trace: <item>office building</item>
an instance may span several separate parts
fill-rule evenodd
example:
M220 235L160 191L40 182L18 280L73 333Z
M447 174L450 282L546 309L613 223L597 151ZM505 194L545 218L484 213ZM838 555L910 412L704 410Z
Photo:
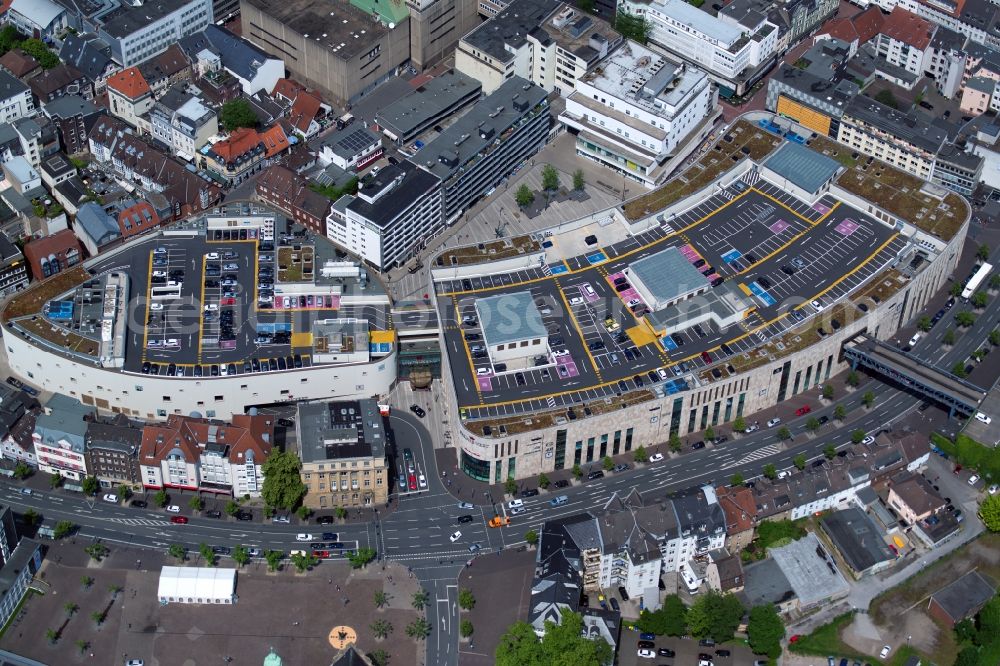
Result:
M3 566L0 570L0 625L6 626L21 603L35 574L41 568L42 554L42 543L31 539L23 538L18 541L9 558L5 556Z
M376 402L370 399L346 402L333 402L299 403L297 408L296 433L302 460L301 476L308 489L304 499L305 505L312 509L331 509L335 507L384 506L388 500L389 486L386 431L386 423Z
M667 57L631 41L626 41L580 80L566 101L566 109L558 119L576 136L576 154L597 162L650 187L656 186L665 179L675 156L717 107L717 94L708 76L701 70L681 60Z
M72 23L80 31L86 31L95 25L97 34L110 47L113 60L124 68L132 67L162 52L184 37L205 29L213 21L212 0L153 0L134 5L118 0L108 0L110 4L118 5L115 11L107 12L105 6L99 4L75 5L83 8Z
M466 0L408 0L406 6L409 16L410 56L415 68L424 69L452 54L459 39L480 23L476 7L477 3Z
M387 137L401 146L412 142L436 126L459 113L464 108L479 99L483 87L479 81L456 70L449 70L443 74L432 78L423 83L416 89L377 111L374 121Z

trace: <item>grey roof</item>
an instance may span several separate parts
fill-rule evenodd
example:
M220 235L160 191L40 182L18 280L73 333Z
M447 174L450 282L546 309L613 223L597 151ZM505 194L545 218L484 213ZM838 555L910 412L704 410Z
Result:
M477 299L475 304L483 334L483 338L487 345L491 346L530 339L547 338L547 332L530 290Z
M384 421L374 400L362 398L362 401L300 404L298 408L297 430L302 461L308 463L334 459L353 458L363 458L384 459L386 451L386 438Z
M962 50L967 40L966 36L958 32L952 30L942 25L938 24L931 41L931 47L943 50L945 49Z
M68 34L64 40L59 56L63 61L71 63L91 81L97 80L105 71L112 60L109 46L91 34Z
M345 0L244 0L281 24L286 30L291 31L325 47L330 57L349 62L355 60L360 54L368 52L385 37L389 29L366 12ZM383 51L382 57L387 57Z
M535 570L528 613L528 622L538 629L543 629L545 621L559 622L563 608L578 612L582 590L580 551L567 530L579 520L588 521L590 516L582 515L561 520L548 521L542 525L537 546Z
M30 566L35 554L41 547L41 543L29 538L21 538L8 559L0 570L0 595L6 595L14 585L15 581L21 576L24 569Z
M841 167L840 163L829 157L816 152L807 147L791 141L787 141L764 162L765 166L807 192L814 195L827 182L833 179Z
M431 79L412 92L379 110L376 115L376 120L379 125L398 137L411 137L422 131L458 108L464 100L472 101L481 94L482 83L456 70L451 70Z
M20 95L29 90L28 86L5 70L0 69L0 100L5 100Z
M43 111L49 118L68 118L78 115L89 116L98 112L98 108L90 101L78 95L65 95L56 98L44 105Z
M384 229L396 221L399 215L412 205L417 199L424 196L433 189L439 186L438 178L409 162L403 161L396 165L390 165L384 168L375 176L368 176L359 183L359 192L345 207Z
M861 573L883 562L895 559L870 517L857 507L852 508L834 512L823 517L820 522L823 529L840 552L850 567L855 571Z
M970 571L936 592L932 594L932 599L956 622L972 615L988 601L992 598L996 591L996 587L993 581L977 571Z
M141 444L143 432L141 428L133 427L125 419L125 423L93 422L88 425L85 441L86 449L108 449L130 454L136 455Z
M214 25L209 25L202 31L182 38L179 42L182 49L187 53L190 58L194 59L197 53L207 48L211 51L219 55L223 66L244 79L251 80L255 77L257 68L267 60L273 58L249 42L235 35L224 28Z
M39 414L35 423L35 431L47 445L54 446L61 439L66 439L71 445L73 450L78 453L83 453L87 424L85 418L93 415L93 409L83 405L76 400L62 394L55 394L46 406L46 410L52 413Z
M103 24L102 28L109 36L117 38L124 38L176 11L189 2L189 0L155 0L136 6L132 6L122 2L121 9L114 12L109 20Z
M807 607L819 602L846 594L850 588L847 581L836 567L832 555L824 549L815 533L809 532L806 536L785 546L770 549L769 554L777 563L788 580L801 605Z
M668 301L706 286L706 278L682 255L677 247L671 247L631 263L628 271L637 277L658 301Z
M76 168L71 164L66 155L60 152L42 158L40 165L41 170L53 178L58 178L67 174L76 172Z
M346 159L354 157L363 148L381 141L380 136L360 123L354 123L332 133L322 140L321 145L328 147L335 154Z
M516 49L526 43L527 35L541 26L547 17L553 13L561 5L560 0L514 0L490 19L467 34L462 41L485 53L492 58L504 63L514 60L514 53L507 46Z
M746 606L751 607L770 603L780 604L793 598L795 594L789 581L784 574L777 561L771 558L767 559L744 566L744 588L739 595L747 600Z
M480 99L472 108L414 156L410 160L425 166L442 180L446 181L473 158L477 158L507 130L517 123L536 106L544 101L547 95L544 89L517 75L507 80L488 96Z
M79 209L74 222L74 227L80 227L99 246L112 241L120 236L120 229L116 220L109 215L101 206L94 202L87 202Z
M717 40L726 46L738 40L742 34L742 30L733 24L722 21L682 0L664 0L656 3L656 9L666 16L692 28L697 31Z
M996 81L985 77L974 76L967 81L966 86L974 90L988 94L992 93L996 85Z
M931 123L927 117L922 114L900 112L862 95L858 95L848 105L844 115L860 120L880 130L932 153L936 153L948 138L949 133L940 127Z
M65 12L65 9L51 0L13 0L10 6L11 10L15 11L43 29L47 28L56 18Z

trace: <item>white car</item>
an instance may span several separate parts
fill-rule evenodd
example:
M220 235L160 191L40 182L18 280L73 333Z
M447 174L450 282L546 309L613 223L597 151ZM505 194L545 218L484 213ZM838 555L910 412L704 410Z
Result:
M449 537L450 541L450 542L454 543L462 537L462 535L461 531L456 531Z
M566 356L570 355L570 354L569 350L559 350L553 352L553 356L558 357Z
M524 503L522 499L515 499L508 502L508 508L511 509L523 507Z
M511 507L509 511L510 515L519 515L525 512L526 508L522 506Z
M975 419L985 424L989 425L992 420L990 416L985 414L981 412L976 412Z
M468 509L470 510L474 508L473 504L469 502L460 502L456 505L461 509Z
M980 479L979 475L974 474L969 478L968 483L970 486L974 486Z
M748 426L744 431L745 434L749 434L758 430L759 430L759 426L755 423L748 425Z
M125 662L125 666L144 666L144 661L141 659L131 659Z
M163 309L163 304L161 303L155 302L150 304L150 310L153 311L159 311Z
M811 303L812 307L818 312L822 311L823 307L822 303L818 300L813 300Z
M663 460L665 456L661 453L655 453L649 457L649 462L658 462Z
M637 299L630 299L627 304L630 308L641 304L641 300Z
M487 375L491 372L489 368L481 367L483 368L477 368L477 375Z
M419 487L423 489L427 488L427 482L425 476L426 475L420 474L418 477L418 481Z
M314 535L307 533L300 533L296 535L296 540L300 542L308 542L314 540Z
M571 306L580 305L584 303L584 299L581 297L574 297L569 300L569 302Z
M652 659L656 657L656 653L652 649L648 649L644 648L637 651L637 657L642 658Z
M781 423L781 419L777 417L770 419L767 423L767 427L771 428Z
M790 476L791 472L787 470L782 470L778 472L777 477L778 480L784 479Z
M891 647L887 645L883 646L882 650L880 652L880 659L884 659L888 656L891 651Z
M218 252L210 252L206 254L206 259L209 260L219 260L220 256Z
M118 503L119 499L117 495L113 493L108 493L103 495L103 500L110 503Z
M180 513L180 507L177 505L168 505L165 507L165 511L171 513Z
M656 371L658 375L662 380L666 380L670 377L669 376L666 370L662 368L660 368Z
M988 487L988 493L991 495L996 494L999 490L1000 492L1000 485L994 484L993 484Z
M908 341L908 345L912 347L914 345L920 340L921 336L919 333L915 333Z

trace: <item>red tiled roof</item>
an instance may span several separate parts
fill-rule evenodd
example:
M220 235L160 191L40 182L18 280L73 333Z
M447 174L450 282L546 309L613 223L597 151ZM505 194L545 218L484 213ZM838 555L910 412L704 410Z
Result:
M74 233L69 229L64 229L54 234L30 241L24 246L23 254L30 261L53 254L58 254L74 248L82 252L82 246Z
M885 19L885 17L877 6L872 6L867 9L855 15L851 20L857 33L859 40L859 44L866 43L875 37L880 31Z
M157 465L175 448L180 449L186 462L196 462L209 440L209 433L212 428L212 441L229 447L229 460L235 463L243 462L247 451L253 451L256 464L262 464L271 450L273 439L273 425L268 425L269 416L233 415L233 424L213 423L203 419L172 415L162 424L148 424L143 428L142 443L140 447L140 463L146 465Z
M934 29L933 24L919 16L900 7L896 6L884 21L880 33L891 38L921 50L925 49L929 44L933 35Z
M726 517L727 534L736 534L753 528L757 512L755 499L751 489L741 485L736 487L724 486L716 489L717 497Z
M851 20L846 18L839 18L829 21L821 30L822 34L841 40L849 44L859 39L857 31Z
M282 152L289 149L290 145L287 137L283 129L279 125L275 125L258 135L265 148L265 154L268 159Z
M118 217L118 223L122 236L126 238L139 234L154 228L161 222L155 210L148 202L140 201L134 205L122 210Z
M240 156L248 152L260 144L260 137L254 128L239 128L230 134L228 138L213 144L212 151L218 155L226 162L231 162Z
M294 101L299 92L305 90L304 86L293 79L285 78L280 78L271 92L272 97L279 96L290 102Z
M308 131L310 124L316 116L320 108L321 100L316 96L311 93L301 91L296 97L291 110L290 119L295 128L304 133Z
M20 78L40 67L38 61L32 56L19 48L16 48L9 51L0 58L0 66L7 70L15 77Z
M131 67L115 74L108 78L107 83L108 88L114 90L123 96L131 100L136 100L150 93L150 89L148 84L137 67Z

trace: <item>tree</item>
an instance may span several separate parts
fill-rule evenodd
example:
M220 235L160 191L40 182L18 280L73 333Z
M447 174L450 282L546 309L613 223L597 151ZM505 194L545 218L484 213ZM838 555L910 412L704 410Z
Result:
M239 512L239 504L233 500L229 500L225 506L225 512L227 515L234 516Z
M857 429L851 432L851 440L853 444L858 444L862 442L866 436L866 432L861 429Z
M592 14L594 13L595 5L595 0L578 0L577 5L581 11Z
M585 185L585 181L584 174L582 169L578 169L573 172L572 176L573 182L573 190L583 190Z
M863 404L867 408L871 408L872 404L874 403L875 397L874 393L872 391L868 391L863 394L862 399Z
M78 604L72 602L68 602L64 605L64 609L67 615L71 617L79 610Z
M722 595L714 591L710 591L698 597L687 613L687 622L689 630L692 636L699 638L710 636L718 643L726 641L731 639L744 614L744 608L737 598L731 594Z
M954 625L954 632L959 643L964 643L971 642L975 636L976 630L975 624L973 620L968 618L962 620Z
M985 292L981 291L977 291L971 295L970 301L976 309L980 309L985 308L989 301L989 296Z
M572 471L573 476L578 480L582 477L583 471L579 464L574 464Z
M237 98L223 104L219 119L225 130L231 132L240 128L254 128L257 124L257 118L248 102L242 98Z
M108 586L108 591L112 594L113 598L117 598L117 594L123 591L123 586L116 584L112 584Z
M961 282L953 282L949 290L949 294L953 297L957 297L960 296L963 290L963 286Z
M382 590L376 590L373 595L373 600L376 608L381 609L387 606L389 602L389 595Z
M965 646L958 654L954 663L954 666L978 666L979 662L979 649L974 646Z
M670 435L668 445L671 451L675 452L679 452L682 447L682 442L677 432L672 432Z
M296 511L296 513L300 519L304 521L307 520L312 513L312 510L308 507L304 505L300 505Z
M899 109L899 103L890 89L883 89L874 96L874 99L884 105L895 109Z
M193 496L189 501L189 507L194 511L201 511L204 507L204 502L202 498L198 496Z
M709 425L704 431L703 435L704 435L705 440L714 441L715 435L714 429Z
M269 571L277 571L280 567L285 554L281 550L269 550L265 552L265 561L266 559Z
M951 369L951 374L958 378L965 378L967 375L964 361L957 361Z
M156 505L160 508L165 507L169 501L169 496L166 491L161 489L156 493L154 495L153 500Z
M636 626L643 632L653 633L657 635L682 636L686 633L686 622L685 618L687 610L682 601L677 595L667 595L660 609L653 612L643 609Z
M980 506L979 515L988 529L993 532L1000 532L1000 494L987 496Z
M830 384L825 384L822 390L822 397L827 400L832 400L834 396L834 387Z
M981 646L992 644L1000 633L1000 597L994 596L991 600L986 603L976 616L976 626L977 632L974 639L974 643Z
M372 632L376 639L385 639L393 630L393 625L387 620L380 618L374 621L371 625Z
M785 634L785 628L773 604L767 604L751 608L747 627L748 641L751 648L756 654L765 654L772 659L776 659L782 653L781 640Z
M614 29L621 34L624 38L633 40L641 44L646 44L650 34L650 25L646 17L633 15L623 10L619 10L616 15L613 25Z
M85 476L81 482L81 486L84 494L89 495L96 495L100 487L100 484L96 476Z
M390 658L389 653L382 649L379 649L367 654L369 660L372 662L373 666L388 666Z
M242 567L249 563L250 559L249 550L240 544L233 549L232 558L238 567Z
M614 467L614 462L610 456L605 456L602 461L602 466L604 471L610 472Z
M643 463L648 461L648 455L646 450L644 446L640 445L640 446L636 448L633 454L634 461L638 463Z
M178 560L182 561L186 560L187 555L187 551L186 547L179 543L171 544L168 550L168 554L172 557Z
M519 207L524 208L530 205L534 202L535 196L532 190L528 186L527 184L521 184L515 194L515 202Z
M979 260L984 262L988 260L990 255L990 247L985 244L981 244L977 249L976 255Z
M515 495L517 491L517 484L515 480L510 478L505 481L505 493L511 495Z
M918 320L917 327L920 331L925 332L929 331L932 327L932 322L929 316L921 316Z
M206 565L210 567L215 566L216 562L216 558L210 546L203 542L199 544L199 553L204 560Z
M47 70L56 67L60 62L58 56L47 48L41 40L32 38L24 40L19 44L19 48L33 57L38 61L42 68Z
M971 311L962 311L958 312L954 315L954 319L957 325L963 328L967 328L972 326L975 322L976 318Z
M120 484L117 488L117 493L123 501L128 500L130 496L131 498L132 492L131 488L125 484Z
M51 628L46 630L45 634L46 638L51 644L55 644L58 640L60 634L54 629Z
M846 416L846 409L843 404L839 404L835 406L833 414L834 418L839 421L843 421Z
M334 510L335 517L339 520L344 520L347 516L347 510L343 507L336 507Z
M942 344L949 346L954 345L956 338L955 330L949 327L945 332L942 338Z
M13 25L7 24L0 32L0 55L4 54L8 51L17 46L21 42L22 37Z
M558 171L551 164L546 164L543 168L541 174L543 189L547 191L554 191L559 189L560 185L560 179Z
M789 429L785 426L783 426L777 431L777 436L780 440L784 441L792 439L792 436Z
M55 525L53 531L53 538L58 540L70 535L75 531L77 526L69 520L62 520Z
M539 474L537 483L539 488L546 489L550 485L550 481L546 474L542 473Z
M471 621L467 619L463 619L460 623L460 635L464 638L468 638L472 636L474 632L474 628Z
M854 388L858 386L860 382L859 377L856 371L852 369L847 376L846 383L850 386Z
M13 469L14 478L21 480L28 478L32 473L32 468L21 460L15 466L14 471Z
M293 565L299 573L304 573L306 570L316 566L319 562L319 558L311 553L296 552L291 555L290 559Z
M992 346L1000 346L1000 330L995 329L991 330L988 336L988 340Z
M430 598L428 592L422 588L413 594L411 604L413 608L419 611L423 610L428 605Z
M800 470L804 470L807 462L806 458L804 454L798 454L793 460L793 464Z
M99 542L95 542L84 549L87 554L93 559L100 562L104 557L108 555L109 551L108 547Z
M820 427L820 424L818 419L812 416L807 419L806 427L811 433L815 433Z
M601 639L591 640L581 635L583 628L582 615L563 608L560 622L545 621L544 635L540 640L527 622L517 622L502 636L496 650L494 663L498 666L563 666L570 664L581 666L611 663L613 655L610 645Z
M371 548L360 548L354 553L347 556L353 568L358 569L362 568L375 559L377 552Z
M525 534L525 539L528 544L533 546L537 544L539 539L538 534L535 530L528 530Z
M50 475L50 487L53 489L59 488L62 484L63 480L61 476L57 474Z
M837 455L836 447L832 444L827 444L823 451L824 455L828 460L832 460Z
M262 497L269 506L290 510L298 504L306 492L306 487L302 482L300 475L301 464L299 459L292 451L284 451L270 454L262 467L264 478L262 490Z
M98 627L103 623L106 616L103 611L93 611L90 617L95 623Z
M476 599L470 589L463 588L459 590L458 599L458 605L464 610L472 610L476 604Z
M731 476L730 482L730 486L737 486L741 485L746 481L741 473L736 473Z
M745 431L747 426L745 419L741 416L737 416L733 423L733 428L735 432L741 432Z
M777 475L777 470L774 464L769 463L763 466L762 472L764 476L771 480L776 479Z
M25 523L28 527L33 527L38 524L41 520L41 515L37 513L34 509L28 508L23 515L23 519Z
M89 587L93 585L94 579L88 576L81 576L81 584L84 589L88 589Z
M422 640L429 636L431 629L429 622L424 617L420 617L406 626L406 635L417 640Z

